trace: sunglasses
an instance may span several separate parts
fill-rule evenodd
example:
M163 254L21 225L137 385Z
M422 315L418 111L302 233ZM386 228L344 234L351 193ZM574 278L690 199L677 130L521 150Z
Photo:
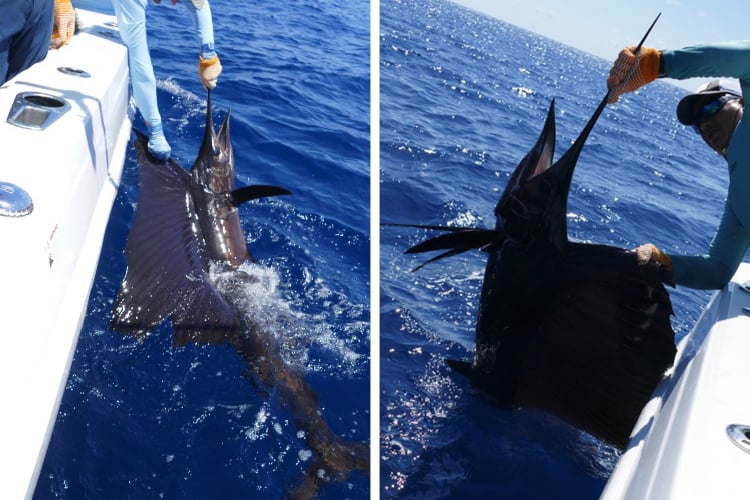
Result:
M703 120L712 117L722 109L726 103L735 100L740 99L740 97L732 95L724 95L710 102L703 106L697 113L692 127L699 135L701 134L700 125Z

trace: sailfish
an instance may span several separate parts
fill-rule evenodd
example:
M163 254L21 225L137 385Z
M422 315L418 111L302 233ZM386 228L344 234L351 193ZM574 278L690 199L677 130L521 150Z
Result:
M429 262L477 248L488 254L477 317L474 352L472 361L446 360L453 369L467 376L470 382L503 408L538 408L558 417L572 425L618 447L624 447L644 405L674 359L675 351L671 301L664 284L674 285L670 269L658 263L639 264L636 252L611 246L570 241L567 232L567 201L574 170L584 143L606 103L606 96L570 149L553 164L555 133L554 99L551 104L539 139L513 172L495 208L496 223L494 229L442 227L450 231L408 249L406 253L444 251Z
M149 331L169 318L172 325L174 347L181 347L190 344L230 344L246 362L254 385L265 392L275 391L297 428L303 431L313 457L300 483L288 495L295 498L312 498L324 482L343 481L354 470L369 472L369 448L367 444L346 442L330 429L318 405L316 392L307 384L302 373L285 362L273 335L252 319L252 311L243 310L242 296L243 287L257 279L244 270L243 264L254 260L248 249L237 209L244 202L264 197L291 194L287 189L268 185L258 185L235 188L234 156L230 139L228 111L217 135L213 125L210 90L207 97L205 132L196 160L188 172L173 159L158 162L148 154L146 136L137 131L134 143L139 171L139 199L125 249L127 268L114 305L111 325L114 330L143 339Z

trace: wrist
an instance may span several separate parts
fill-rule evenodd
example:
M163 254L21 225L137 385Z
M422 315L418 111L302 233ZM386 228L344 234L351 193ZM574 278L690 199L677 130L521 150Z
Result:
M217 55L213 43L209 43L207 44L203 44L201 48L200 57L202 60L207 61L214 59Z
M658 54L659 60L658 67L658 71L657 78L663 78L667 76L666 73L664 57L663 51L659 51Z
M199 57L199 69L202 70L215 64L219 61L218 55L215 51L211 58L206 58L202 53Z
M640 70L640 72L643 78L641 85L652 82L658 77L661 58L660 56L660 52L653 48L647 48L643 47L638 55Z
M54 0L54 11L56 15L63 14L70 12L74 10L72 5L71 0Z

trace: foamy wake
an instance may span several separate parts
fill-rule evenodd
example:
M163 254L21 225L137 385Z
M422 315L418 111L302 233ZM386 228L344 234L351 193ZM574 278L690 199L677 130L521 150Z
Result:
M350 344L362 336L362 330L367 328L366 324L356 319L346 320L347 308L354 310L359 306L337 304L324 313L308 313L298 310L296 305L305 300L319 300L321 294L332 293L321 280L312 289L306 288L305 297L284 297L290 291L282 289L279 273L275 269L252 263L245 263L238 269L251 277L238 290L232 282L235 272L220 270L212 266L210 276L222 293L233 293L234 304L246 315L246 321L256 326L265 333L275 338L285 361L306 371L321 371L352 376L362 368L364 356L353 349ZM323 351L325 356L312 356L311 351Z

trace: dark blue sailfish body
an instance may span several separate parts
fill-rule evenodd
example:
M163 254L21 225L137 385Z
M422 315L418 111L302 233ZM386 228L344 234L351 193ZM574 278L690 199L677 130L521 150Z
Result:
M567 200L574 169L584 143L605 104L604 100L570 149L554 164L555 126L553 101L538 141L514 171L494 211L497 219L495 229L456 229L409 249L408 253L443 250L439 258L478 247L488 254L477 320L474 356L472 362L448 361L453 368L468 376L473 384L506 408L528 407L544 410L602 439L623 448L643 407L675 357L674 334L669 320L673 310L664 283L673 283L670 271L654 262L639 266L635 252L609 246L570 242L567 233Z
M294 498L312 498L323 483L343 480L354 470L369 472L369 452L367 444L345 442L330 429L318 405L316 393L306 382L301 371L285 363L273 336L253 321L253 311L246 311L242 298L244 287L257 279L243 271L242 264L252 260L241 225L237 208L243 202L263 197L290 194L287 190L273 186L259 185L235 188L235 171L227 114L217 135L212 124L211 96L208 92L206 128L197 158L189 172L170 157L165 163L154 159L147 154L147 137L137 132L135 142L139 171L139 200L125 250L128 266L113 309L112 328L140 338L169 317L172 324L174 346L228 343L245 361L254 384L267 392L274 391L298 428L304 432L306 442L314 454L301 483L288 493ZM211 275L212 268L223 274L220 285Z

